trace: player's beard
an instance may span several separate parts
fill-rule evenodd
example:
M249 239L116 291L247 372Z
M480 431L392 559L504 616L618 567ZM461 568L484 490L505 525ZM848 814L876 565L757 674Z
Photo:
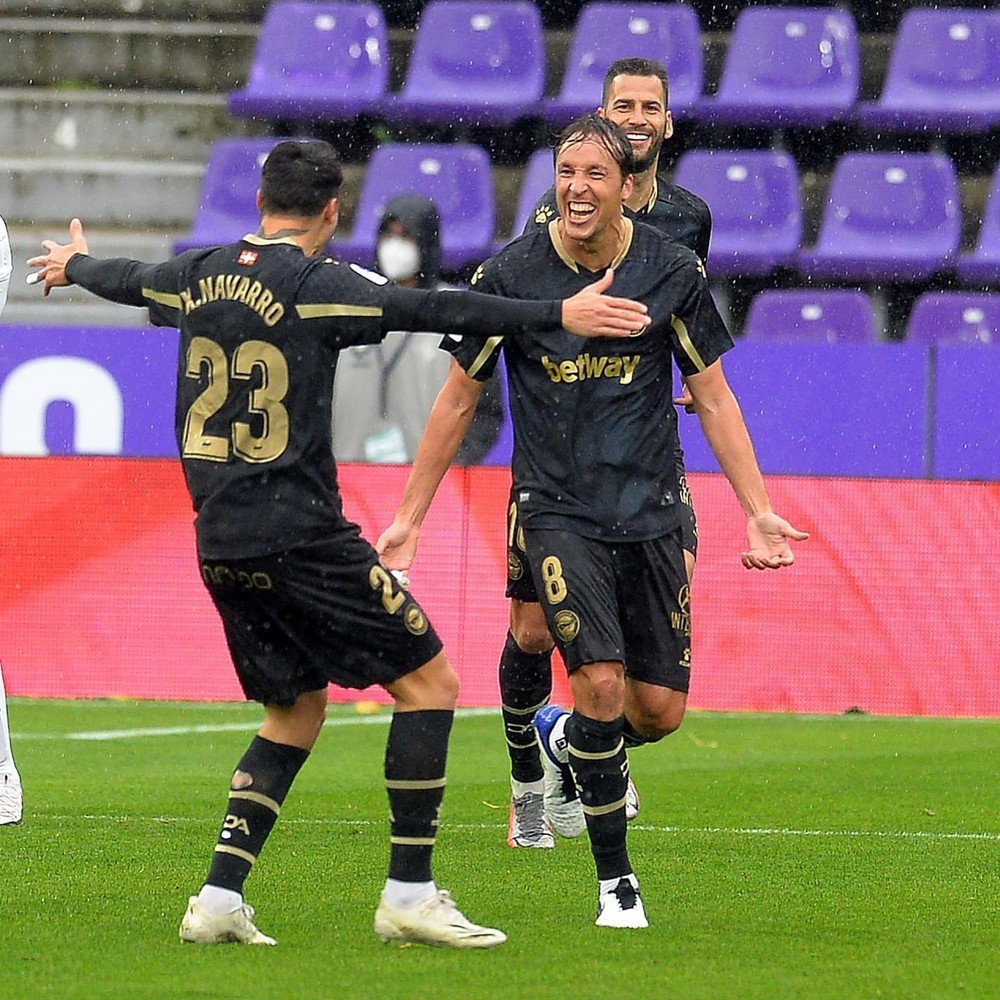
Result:
M664 139L664 135L659 133L653 140L646 154L641 157L636 157L634 161L635 169L635 173L639 174L643 173L656 166L658 158Z

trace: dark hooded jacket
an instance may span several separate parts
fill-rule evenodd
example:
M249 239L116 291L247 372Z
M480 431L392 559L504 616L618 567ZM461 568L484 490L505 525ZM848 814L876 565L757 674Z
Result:
M439 212L433 202L425 197L409 195L402 195L393 198L387 203L377 230L380 236L391 221L398 221L412 240L416 243L420 253L421 268L418 274L418 286L422 288L433 288L441 284L441 249Z
M334 394L334 450L337 461L412 461L433 400L444 381L451 362L448 354L437 349L432 339L423 334L391 333L381 344L344 351L339 361ZM441 277L440 214L432 201L422 196L400 194L387 202L376 232L381 235L391 221L398 221L420 252L420 269L417 276L418 288L436 288L446 286ZM458 465L478 464L495 444L503 418L503 403L495 375L485 384L475 414L455 460Z

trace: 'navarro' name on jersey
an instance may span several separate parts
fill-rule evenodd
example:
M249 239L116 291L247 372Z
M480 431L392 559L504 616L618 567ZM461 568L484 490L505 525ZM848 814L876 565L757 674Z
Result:
M242 303L260 316L266 326L272 327L281 320L285 312L284 304L276 299L275 293L257 281L244 274L220 274L200 279L197 283L198 298L190 287L179 290L181 306L186 315L208 303L224 300Z

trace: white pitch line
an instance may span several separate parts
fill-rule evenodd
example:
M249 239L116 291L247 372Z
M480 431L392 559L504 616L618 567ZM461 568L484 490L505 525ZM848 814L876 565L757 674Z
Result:
M980 832L889 831L881 830L829 830L786 828L722 827L684 827L629 823L629 831L655 834L762 837L813 838L863 838L901 840L981 841L1000 842L1000 833ZM204 818L156 816L152 817L92 814L76 815L72 814L50 815L42 813L38 817L61 822L80 819L97 822L128 823L198 824L214 822L211 817ZM386 824L383 820L334 818L325 819L283 818L282 825L331 826L363 826L382 827ZM453 830L476 831L493 831L506 828L506 824L472 823L445 823L446 827Z
M152 727L128 729L79 731L66 733L18 733L17 741L29 740L107 741L112 740L245 731L255 731L260 728L261 720L254 721L163 727ZM325 727L388 724L393 716L387 705L385 711L370 715L346 716L335 716L326 720ZM455 712L457 718L497 714L497 709L460 709Z

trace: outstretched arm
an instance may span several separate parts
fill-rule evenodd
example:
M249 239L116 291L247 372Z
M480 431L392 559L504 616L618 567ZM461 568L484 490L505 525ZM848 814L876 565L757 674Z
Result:
M392 289L385 304L382 326L384 330L431 330L445 334L467 335L475 330L475 337L514 336L561 327L571 333L585 337L627 337L642 331L650 322L646 306L639 302L603 294L610 288L614 275L610 268L606 275L565 300L518 300L475 291L442 290Z
M484 385L468 375L453 358L448 376L433 405L393 522L378 538L375 547L385 565L392 570L409 570L415 555L421 525L443 477L456 456L470 424Z
M688 377L687 382L705 436L730 483L747 517L748 549L741 556L744 568L775 569L793 564L794 558L789 542L806 540L809 534L797 530L773 511L739 405L724 375L721 360L717 360L702 372Z

